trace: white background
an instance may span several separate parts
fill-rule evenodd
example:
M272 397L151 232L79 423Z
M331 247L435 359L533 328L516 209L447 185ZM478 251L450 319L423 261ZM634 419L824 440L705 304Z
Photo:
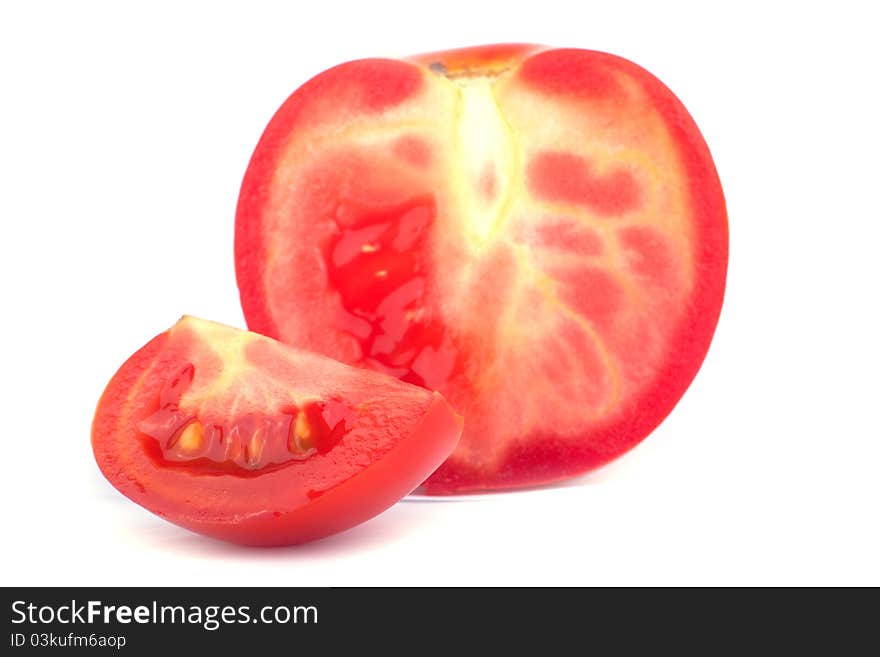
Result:
M139 11L119 3L4 3L0 15L0 254L3 305L0 356L3 533L0 584L9 585L90 584L128 585L587 584L880 584L880 382L880 265L878 45L869 3L771 4L576 2L321 2L220 4L144 3ZM89 431L94 405L110 377L127 356L186 312L243 327L232 257L234 212L238 188L252 149L275 108L303 81L333 64L363 56L392 56L499 41L527 41L611 51L644 65L675 91L694 115L714 154L727 197L731 232L729 289L715 341L696 381L667 421L637 449L604 470L561 487L449 501L406 501L352 531L298 548L254 551L214 542L167 524L124 499L101 477L90 452Z

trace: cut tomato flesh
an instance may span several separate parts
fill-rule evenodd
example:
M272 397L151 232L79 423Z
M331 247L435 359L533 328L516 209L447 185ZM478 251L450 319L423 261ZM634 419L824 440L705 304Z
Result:
M200 533L244 544L279 545L302 542L340 531L372 517L411 491L441 463L457 442L461 421L439 395L374 372L355 369L317 355L298 351L265 337L193 318L185 318L137 352L116 374L99 402L93 427L93 449L104 475L125 495L162 517Z
M709 152L690 116L671 92L646 71L623 59L603 53L513 45L437 53L404 61L366 60L333 68L299 88L276 114L258 146L244 180L237 215L236 262L243 309L252 330L441 392L466 419L462 440L450 458L423 486L431 494L546 483L584 472L613 459L640 441L668 414L689 385L707 351L721 307L727 264L727 224L722 191ZM379 107L362 88L378 82L403 92Z

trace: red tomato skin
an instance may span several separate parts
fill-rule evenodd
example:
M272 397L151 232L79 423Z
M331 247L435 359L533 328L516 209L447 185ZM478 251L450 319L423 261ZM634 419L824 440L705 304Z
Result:
M169 338L168 332L162 332L131 356L114 375L98 402L92 426L91 441L96 462L103 475L126 497L172 523L206 536L240 545L270 547L301 544L349 529L379 514L414 490L426 476L439 465L456 445L461 429L461 420L439 394L435 393L415 430L379 459L330 489L310 496L306 502L285 509L275 506L233 516L224 513L222 477L204 477L202 493L196 488L189 492L215 499L216 512L194 511L182 493L177 503L169 503L168 496L159 494L159 484L154 479L157 467L138 445L138 433L131 415L132 410L146 405L145 397L155 397L161 384L174 369L161 365L161 356ZM261 477L233 482L247 493L248 486L259 487Z

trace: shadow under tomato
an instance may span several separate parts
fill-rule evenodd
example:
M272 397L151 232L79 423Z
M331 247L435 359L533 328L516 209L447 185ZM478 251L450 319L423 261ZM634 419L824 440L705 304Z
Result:
M432 495L420 493L418 489L400 501L408 503L479 502L485 500L519 496L533 493L550 491L568 488L578 488L602 484L614 478L618 471L626 468L628 459L620 458L589 473L576 477L551 483L507 489L487 490L457 495Z
M223 559L258 555L262 559L320 556L324 558L331 556L343 557L349 554L362 553L402 538L407 534L420 532L420 525L428 525L432 519L425 514L411 513L396 505L383 513L355 527L327 537L299 545L272 547L257 547L236 545L177 528L173 536L169 535L160 540L164 547L191 553L198 553L200 557L217 558Z

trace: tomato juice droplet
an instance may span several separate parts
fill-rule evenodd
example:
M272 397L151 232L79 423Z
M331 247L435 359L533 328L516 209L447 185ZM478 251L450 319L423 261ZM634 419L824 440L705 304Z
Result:
M336 325L356 339L361 346L365 363L409 382L436 390L453 374L459 352L444 326L426 304L430 282L431 264L425 261L431 247L430 234L436 215L436 204L432 196L420 196L400 205L363 211L344 226L326 248L325 258L330 286L338 293L342 309Z

